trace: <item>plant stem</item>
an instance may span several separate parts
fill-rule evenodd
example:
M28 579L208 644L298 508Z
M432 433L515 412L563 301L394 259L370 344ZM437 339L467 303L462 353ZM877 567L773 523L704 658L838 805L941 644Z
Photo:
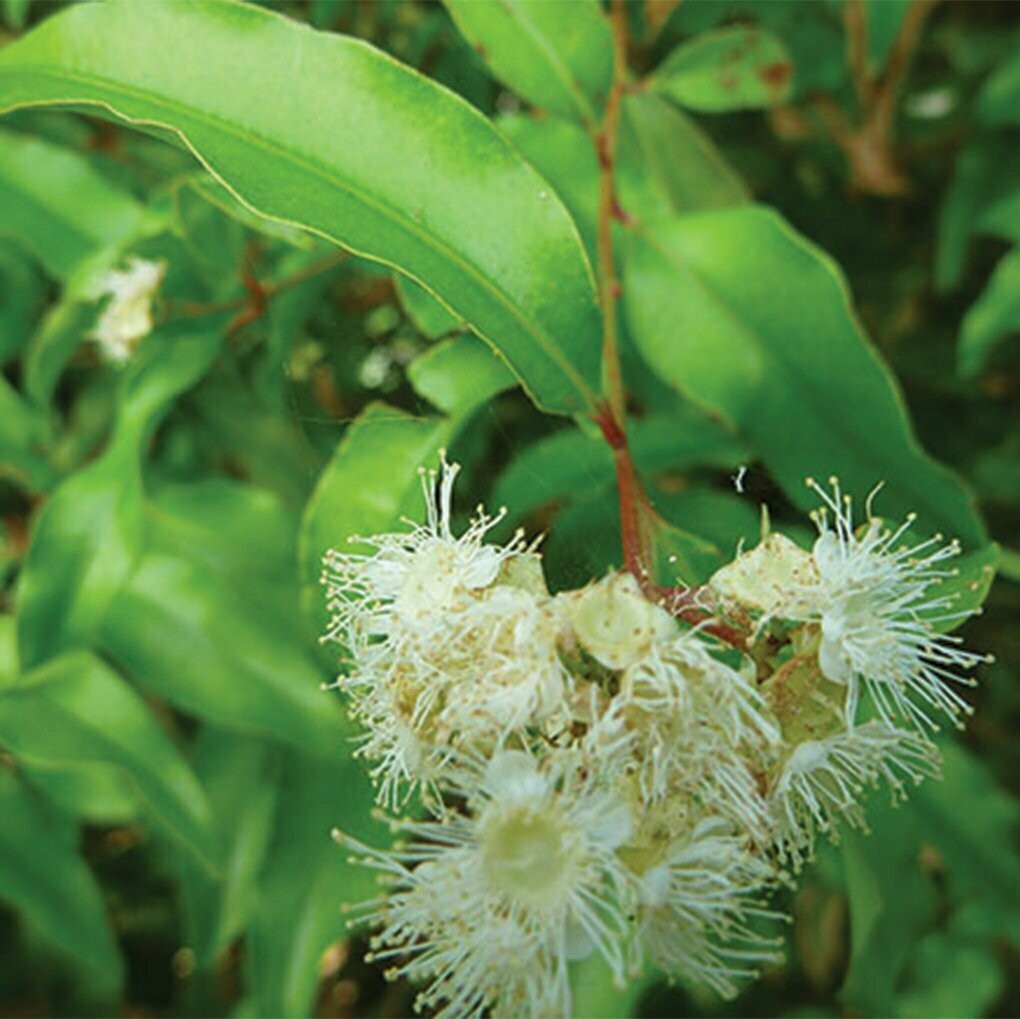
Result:
M627 442L626 401L620 361L617 321L617 304L622 290L616 275L612 230L613 220L627 221L616 198L614 173L621 101L626 81L627 51L626 11L623 0L612 0L610 19L614 44L614 71L601 125L591 136L598 160L600 177L597 241L600 304L603 320L602 367L606 402L596 415L596 421L613 453L617 481L624 566L644 588L651 584L650 555L652 546L648 501L636 472Z

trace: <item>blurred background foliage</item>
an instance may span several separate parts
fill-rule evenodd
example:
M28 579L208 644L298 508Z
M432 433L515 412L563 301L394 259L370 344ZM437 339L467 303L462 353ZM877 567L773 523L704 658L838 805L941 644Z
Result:
M371 894L372 884L327 838L332 824L374 838L370 788L351 756L350 729L335 695L320 691L336 666L315 644L323 622L317 560L328 545L417 511L416 467L446 444L465 467L464 504L508 505L507 525L542 532L553 584L578 584L620 562L611 457L591 433L537 411L507 370L454 314L408 278L246 209L182 147L82 113L24 109L0 123L0 1015L405 1016L412 996L365 963L338 907ZM981 586L997 542L999 577L965 639L997 657L982 673L971 726L946 746L946 781L921 788L903 808L871 804L873 831L828 848L784 901L793 916L786 961L731 1005L649 978L622 996L597 969L579 973L577 1015L1008 1016L1020 1012L1020 864L1017 853L1020 693L1020 146L1020 4L957 0L646 0L626 5L634 86L625 100L617 167L626 364L635 451L687 580L700 580L759 530L759 504L808 538L794 484L811 464L811 440L857 482L885 465L892 513L913 507L966 541L968 581ZM406 0L297 0L261 5L315 28L368 40L484 110L560 195L594 259L599 166L583 130L607 83L598 38L582 39L577 87L561 92L481 4ZM727 271L757 283L742 295L772 365L751 411L717 386L727 333L680 276L663 281L645 238L730 287ZM106 362L90 337L99 309L88 280L132 254L167 264L153 331L125 366ZM914 450L867 345L894 373L922 447L957 473L981 510ZM67 4L1 0L0 52ZM841 267L869 340L861 343L828 262L768 212L742 211L750 200L769 206ZM707 358L672 347L684 326ZM732 50L753 29L757 48Z

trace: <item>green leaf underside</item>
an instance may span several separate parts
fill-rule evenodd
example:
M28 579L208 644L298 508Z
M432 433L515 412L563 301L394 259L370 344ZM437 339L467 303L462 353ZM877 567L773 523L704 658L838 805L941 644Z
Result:
M360 41L319 33L251 5L217 2L198 4L169 0L157 5L93 4L74 7L48 20L0 54L0 110L36 105L86 107L156 132L175 135L245 204L270 217L301 225L366 256L400 268L432 290L504 354L537 403L553 411L580 412L590 409L599 380L599 319L590 267L569 216L540 178L478 112L458 98ZM261 82L257 101L234 84L249 79ZM191 54L187 63L176 58L183 48Z
M916 510L925 527L955 535L971 548L985 545L988 539L969 497L957 481L916 446L900 396L888 372L864 338L852 314L846 284L833 263L793 232L776 214L761 208L742 208L664 220L639 231L627 255L625 287L630 324L637 345L662 378L725 419L758 450L794 502L807 509L817 505L817 498L803 483L808 475L824 482L830 474L839 474L845 490L861 500L878 482L886 482L877 510L894 518Z

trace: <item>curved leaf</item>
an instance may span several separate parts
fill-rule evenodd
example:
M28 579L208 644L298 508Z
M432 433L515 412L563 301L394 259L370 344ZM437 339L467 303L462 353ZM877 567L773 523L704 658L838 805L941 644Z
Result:
M505 363L472 335L462 335L442 341L418 356L408 367L407 374L416 391L445 413L453 415L465 415L475 408L515 385L516 380L506 367Z
M886 481L880 509L894 517L916 510L926 528L945 530L975 548L988 540L969 496L953 476L933 462L916 444L901 397L887 369L867 343L851 311L845 282L832 262L794 233L777 215L765 209L748 207L664 220L637 232L626 259L626 310L637 345L660 376L697 401L723 415L759 452L792 499L806 509L815 506L814 496L804 485L805 476L840 475L846 490L863 497L877 482Z
M599 382L599 319L591 271L573 224L554 194L492 126L467 103L362 42L310 30L251 4L168 0L159 4L92 4L75 6L51 18L0 53L0 111L41 104L84 107L175 138L189 148L239 199L263 215L300 225L378 261L397 267L423 283L503 353L537 402L549 410L573 413L589 409ZM258 92L235 87L242 80L259 81Z

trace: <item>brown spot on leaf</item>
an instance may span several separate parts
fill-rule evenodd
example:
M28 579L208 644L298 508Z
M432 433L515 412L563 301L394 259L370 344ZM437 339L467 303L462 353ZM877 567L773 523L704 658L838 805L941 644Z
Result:
M792 65L786 62L779 61L765 66L758 70L758 74L762 81L771 88L778 90L785 86L791 77Z

